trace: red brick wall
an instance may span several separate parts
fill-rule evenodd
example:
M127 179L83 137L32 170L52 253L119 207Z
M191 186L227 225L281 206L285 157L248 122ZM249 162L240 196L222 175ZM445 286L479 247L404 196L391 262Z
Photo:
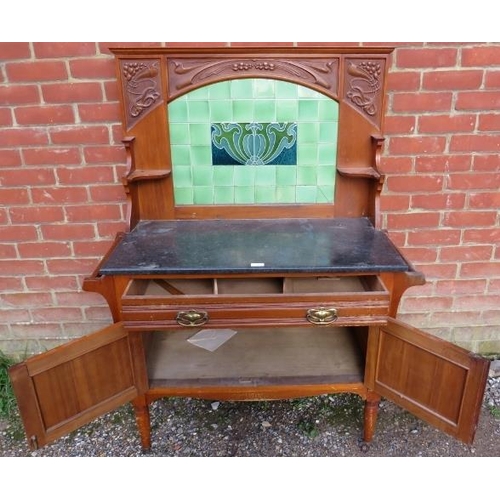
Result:
M124 195L120 180L125 170L113 60L105 43L0 43L0 351L33 353L97 329L112 320L101 296L81 291L82 279L91 272L108 247L116 232L124 227ZM429 284L409 290L403 301L401 318L414 325L480 352L500 352L500 155L500 43L417 43L397 45L390 70L385 153L382 165L387 178L383 199L384 224L391 236L418 269L425 273Z
M383 169L387 176L383 200L384 222L391 236L417 268L426 274L428 284L408 290L402 303L403 320L480 352L500 352L500 52L500 43L484 44L450 43L401 45L395 50L389 80L389 99L386 125L387 143Z

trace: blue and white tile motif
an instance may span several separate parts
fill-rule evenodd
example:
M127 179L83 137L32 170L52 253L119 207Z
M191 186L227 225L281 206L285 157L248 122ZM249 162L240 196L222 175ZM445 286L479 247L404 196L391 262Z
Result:
M214 166L221 165L297 165L297 123L291 122L275 123L264 123L260 122L242 123L227 122L223 123L211 123L212 162Z

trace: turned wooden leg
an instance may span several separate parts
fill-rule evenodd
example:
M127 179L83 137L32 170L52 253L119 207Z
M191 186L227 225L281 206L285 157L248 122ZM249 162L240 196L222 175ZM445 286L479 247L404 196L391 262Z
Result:
M374 434L378 413L378 409L380 401L380 396L374 393L369 392L367 396L365 401L364 416L364 441L369 443L372 439Z
M143 450L149 450L151 447L151 431L150 418L149 407L145 396L139 396L133 400L133 404L135 413L136 421L138 428L141 440Z

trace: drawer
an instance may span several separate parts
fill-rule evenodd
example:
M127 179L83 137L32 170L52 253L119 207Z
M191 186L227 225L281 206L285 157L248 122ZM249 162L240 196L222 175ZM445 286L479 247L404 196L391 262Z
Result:
M211 327L232 326L296 326L313 325L322 326L330 324L347 325L381 324L386 322L389 305L389 294L377 275L362 276L233 278L175 279L162 278L150 279L135 279L130 282L122 298L121 309L123 321L129 329L155 329L159 327L200 327L206 325Z

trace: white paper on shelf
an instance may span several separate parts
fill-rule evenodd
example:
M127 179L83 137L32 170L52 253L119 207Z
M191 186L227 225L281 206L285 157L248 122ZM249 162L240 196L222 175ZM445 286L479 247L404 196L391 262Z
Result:
M213 352L226 342L237 333L235 330L229 329L205 329L201 330L187 340L194 345L200 347L209 351Z

